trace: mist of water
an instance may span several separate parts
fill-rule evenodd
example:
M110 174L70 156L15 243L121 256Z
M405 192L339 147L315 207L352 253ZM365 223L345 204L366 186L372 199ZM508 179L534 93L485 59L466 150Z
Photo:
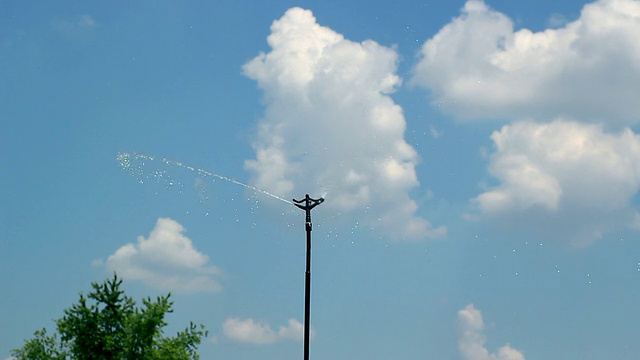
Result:
M139 160L159 161L167 165L180 167L193 172L199 175L210 176L236 184L259 193L263 194L291 205L294 204L290 201L267 191L239 181L230 177L222 175L206 170L194 167L184 163L162 157L157 157L152 155L148 155L135 153L118 153L117 157L116 157L123 169L131 170L132 162ZM133 173L141 171L133 171Z

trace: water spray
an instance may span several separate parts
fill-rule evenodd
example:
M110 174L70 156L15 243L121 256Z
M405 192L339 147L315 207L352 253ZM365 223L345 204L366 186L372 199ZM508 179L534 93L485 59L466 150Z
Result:
M159 161L168 165L181 167L200 175L204 175L213 177L230 182L234 184L239 185L254 191L268 196L292 205L292 202L269 192L239 181L233 178L215 173L188 165L179 161L173 160L163 157L134 153L118 153L117 159L124 170L130 167L133 160L141 160Z
M165 164L175 166L181 167L200 175L204 175L213 177L233 183L281 201L295 206L305 211L306 249L305 293L304 328L304 360L309 360L310 312L310 297L311 275L311 233L312 229L311 214L311 210L323 202L327 192L325 188L321 197L317 199L312 199L307 193L304 199L290 201L269 192L244 183L230 177L222 175L188 165L179 161L172 160L167 158L135 153L118 153L117 158L122 168L131 170L132 161L139 160L159 161Z

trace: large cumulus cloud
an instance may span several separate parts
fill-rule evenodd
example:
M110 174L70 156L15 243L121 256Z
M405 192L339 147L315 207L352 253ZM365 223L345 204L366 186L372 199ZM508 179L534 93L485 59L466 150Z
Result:
M433 101L446 111L459 117L468 119L537 117L542 118L565 116L591 121L604 121L625 124L638 121L640 112L639 92L640 74L640 43L637 39L640 32L640 2L632 0L600 0L585 6L578 19L560 28L534 32L525 28L515 31L513 21L503 14L490 8L482 1L470 0L465 5L460 16L444 27L422 47L420 60L415 69L414 82L432 90Z
M606 133L601 125L579 123L574 121L558 120L548 123L520 122L505 126L491 136L496 149L490 158L489 172L499 180L499 185L488 189L474 200L482 213L487 216L496 216L506 221L526 222L567 237L575 244L585 245L600 237L603 232L619 225L637 226L638 212L630 203L640 187L640 137L628 129L613 133ZM538 222L543 219L546 226Z
M640 45L636 38L640 31L640 2L631 0L601 0L585 5L577 19L558 28L535 32L524 28L516 31L512 20L478 0L468 0L459 17L454 19L423 45L412 82L431 90L432 100L448 113L469 120L499 118L511 122L492 135L494 146L487 171L498 183L487 187L472 201L482 219L490 219L518 231L568 241L575 245L586 245L621 225L638 226L638 212L632 204L640 185L640 177L637 170L640 158L639 137L630 129L640 121Z
M415 167L419 159L415 150L404 140L405 122L402 109L389 96L402 81L396 74L397 53L392 49L384 47L370 40L359 43L345 39L342 35L326 27L320 26L310 11L292 7L281 19L273 23L268 41L272 51L260 55L246 64L243 69L246 76L257 81L259 86L264 92L265 114L259 125L254 145L256 158L246 161L246 168L252 172L254 184L284 197L306 193L319 194L328 190L330 199L327 203L339 212L357 214L374 227L398 238L415 239L442 236L445 232L445 228L435 228L425 219L416 214L417 205L409 196L409 191L419 185Z

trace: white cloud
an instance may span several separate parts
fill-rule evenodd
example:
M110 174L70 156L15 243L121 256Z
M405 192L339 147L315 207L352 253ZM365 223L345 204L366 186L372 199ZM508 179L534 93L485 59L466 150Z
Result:
M421 238L442 236L447 230L443 228L435 228L425 219L416 214L417 206L407 193L419 185L415 170L418 159L416 151L404 140L405 122L402 109L389 96L402 81L396 74L397 53L392 49L384 47L370 40L359 43L350 41L329 28L318 25L312 12L298 8L292 8L280 19L273 23L268 41L272 51L260 55L246 64L243 69L245 75L257 81L264 94L266 113L259 125L254 147L257 158L246 161L246 168L252 172L254 185L282 196L289 197L307 193L320 195L325 189L330 192L325 207L333 206L338 212L356 214L367 219L371 226L375 226L398 238Z
M506 126L492 135L496 150L491 156L489 172L499 180L499 184L478 196L474 201L483 215L496 216L500 221L532 223L550 233L569 238L574 244L585 245L600 237L602 233L615 225L635 225L637 212L631 205L632 199L640 187L640 137L628 129L615 133L604 133L602 126L558 120L550 123L517 122ZM538 220L545 222L545 226L539 225Z
M508 344L499 348L496 353L489 353L485 346L485 337L483 333L484 328L484 324L481 312L475 308L471 303L468 306L458 312L458 316L459 338L458 345L461 356L463 360L525 360L524 355L519 351L513 348Z
M257 322L252 319L246 319L242 320L237 318L230 318L225 321L223 325L223 331L225 336L232 341L253 344L269 344L281 340L289 340L302 341L304 333L303 324L294 319L289 319L287 326L281 326L277 331L273 330L269 324L262 322ZM315 337L315 332L312 328L310 338Z
M140 280L152 287L167 291L188 292L211 292L221 290L221 286L215 278L222 272L214 266L208 265L208 257L197 250L190 239L183 235L184 229L182 225L170 218L159 218L154 228L146 239L142 236L138 237L137 243L130 243L121 247L113 254L109 256L106 262L106 269L110 272L116 272L125 279ZM93 261L99 265L101 261Z
M569 20L563 14L557 13L552 13L548 20L548 27L553 28L558 28L565 27L569 22Z
M89 31L95 28L99 25L97 21L90 15L84 14L71 19L66 19L54 21L52 25L53 29L64 35L71 35L78 34Z
M300 341L304 341L304 324L300 322L295 319L289 319L287 326L281 326L278 331L278 335L280 338L293 340ZM315 335L315 330L311 327L309 337L314 339Z
M578 20L564 24L554 23L563 27L538 32L522 29L515 31L512 20L477 0L470 0L465 5L460 16L444 27L424 44L412 82L431 89L434 101L444 110L462 118L526 118L533 117L547 119L563 116L592 121L604 121L628 124L640 120L640 103L637 99L640 92L640 43L637 39L640 32L640 2L632 0L601 0L584 6Z
M223 331L226 337L235 341L239 342L255 344L266 344L275 342L277 339L277 335L271 327L267 324L254 322L254 319L248 319L242 320L235 318L227 319L223 325Z
M527 29L515 30L512 20L478 0L469 0L460 15L424 44L412 82L431 89L434 101L444 110L462 118L473 119L492 117L519 121L504 127L492 136L496 148L491 158L488 172L499 181L473 200L480 213L520 232L567 240L574 245L587 245L618 225L638 226L640 217L631 203L640 185L638 136L623 126L640 121L640 43L636 40L640 29L640 2L629 0L600 0L584 6L576 21L564 21L558 13L553 15L553 28L535 33ZM604 132L604 128L621 129L617 132Z
M94 18L89 15L85 14L81 16L77 22L77 25L84 28L92 28L98 25Z

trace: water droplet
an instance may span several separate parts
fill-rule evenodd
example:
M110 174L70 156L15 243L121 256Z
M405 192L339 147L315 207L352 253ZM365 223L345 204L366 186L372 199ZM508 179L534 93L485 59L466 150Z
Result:
M118 153L116 158L124 169L130 169L132 161L136 160L140 161L140 166L136 172L142 173L141 169L145 164L144 160L153 161L158 160L167 165L181 167L198 174L197 175L214 177L223 180L239 185L254 191L271 197L292 205L292 202L269 192L241 182L232 178L218 174L202 169L197 168L184 164L183 163L165 158L158 159L154 156L146 155L142 154ZM157 171L155 176L162 178L165 176L164 171Z

